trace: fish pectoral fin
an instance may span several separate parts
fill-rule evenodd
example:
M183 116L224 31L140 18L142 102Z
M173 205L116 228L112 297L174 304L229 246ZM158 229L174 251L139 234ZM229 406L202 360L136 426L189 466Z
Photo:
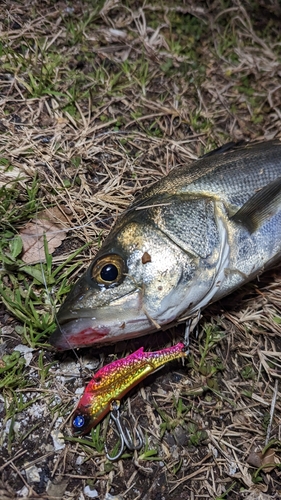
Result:
M251 233L255 232L260 227L271 217L276 214L281 207L281 177L280 177L264 187L249 199L230 219L235 222L243 224L249 231Z

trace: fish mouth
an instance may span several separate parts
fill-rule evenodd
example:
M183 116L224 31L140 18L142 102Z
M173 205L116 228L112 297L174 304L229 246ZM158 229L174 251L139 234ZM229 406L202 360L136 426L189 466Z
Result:
M145 315L143 316L127 318L123 321L114 320L110 318L106 321L98 322L96 318L89 317L71 318L65 319L62 323L60 322L57 329L53 332L49 339L50 344L59 351L68 350L75 348L79 348L108 344L121 341L127 338L132 338L141 336L155 330L155 326L151 324Z
M73 297L69 296L60 308L57 314L57 328L51 335L49 339L50 344L60 351L78 348L108 344L122 340L130 335L129 338L139 336L151 330L151 325L147 317L143 312L140 302L139 292L132 294L128 294L112 302L109 306L97 308L85 307L81 307L81 300L79 305L76 309L72 304ZM126 299L130 297L129 301Z
M71 319L59 325L50 337L49 342L58 350L68 350L73 348L89 346L89 345L104 342L104 338L108 336L110 332L110 328L103 325L94 326L92 318L81 318L77 319Z

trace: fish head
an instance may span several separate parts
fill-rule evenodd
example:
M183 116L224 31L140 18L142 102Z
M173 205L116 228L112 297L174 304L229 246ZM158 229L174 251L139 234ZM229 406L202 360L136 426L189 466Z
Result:
M110 343L143 335L151 332L175 319L178 312L173 312L173 308L178 308L181 298L178 292L178 284L191 281L195 269L194 258L188 256L150 221L143 220L140 211L135 219L121 221L109 236L86 272L75 285L58 312L57 318L59 326L50 338L50 342L59 350Z

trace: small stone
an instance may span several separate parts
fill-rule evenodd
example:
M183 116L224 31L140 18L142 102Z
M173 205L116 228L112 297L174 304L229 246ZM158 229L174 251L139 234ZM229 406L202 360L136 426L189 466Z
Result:
M188 442L188 438L186 430L181 427L182 426L177 426L174 430L174 436L176 441L179 446L187 446Z
M75 9L71 7L67 7L64 9L64 13L67 15L71 16L75 11Z
M1 328L1 333L2 331L3 336L8 336L12 334L14 329L14 327L10 326L5 326Z
M91 489L90 486L87 485L84 489L84 491L83 489L85 495L90 498L98 498L98 493L96 489Z
M85 368L86 368L93 371L96 370L96 369L99 365L100 364L99 361L94 361L92 362L88 362L85 364Z
M68 484L68 480L54 480L53 482L49 480L47 484L46 491L48 495L50 498L54 498L57 500L63 499L64 498L64 494L66 490Z
M88 355L84 355L84 356L82 359L82 363L84 367L90 370L96 370L100 364L100 360L96 358L91 357Z
M51 433L51 438L52 436L55 451L57 451L61 450L65 448L65 443L63 437L64 437L62 433L58 430L53 430Z
M169 447L174 446L176 443L176 441L174 437L170 432L166 432L165 435L165 441Z
M34 349L22 344L17 345L14 349L16 351L20 352L22 354L29 353L34 351Z
M167 390L166 392L163 388L159 387L157 389L157 393L164 396L167 394Z
M118 495L114 496L109 493L108 492L105 496L104 500L124 500L124 498L120 495Z
M43 471L42 470L41 468L38 468L34 465L26 469L25 470L25 471L28 483L40 482L40 476L39 472Z
M237 464L235 462L231 462L229 465L229 472L228 472L230 476L232 476L236 474L237 470Z
M76 460L76 465L78 465L78 466L82 464L84 462L85 458L84 456L80 455L79 455Z
M46 409L44 405L36 402L29 408L28 409L28 414L31 416L32 420L38 420L44 416L45 409Z
M12 420L10 419L8 419L6 423L5 429L4 431L6 434L9 433L10 428L11 426Z
M80 375L80 366L70 358L68 358L62 362L60 366L60 372L64 373L65 376L69 378L73 378Z
M29 489L28 490L27 486L23 486L20 490L17 491L17 496L22 497L28 497Z
M178 448L177 446L173 446L170 450L172 458L175 460L178 460L179 458L179 453Z
M46 453L51 452L55 451L54 450L54 446L48 443L47 445L46 443L45 449Z
M22 344L18 344L14 349L14 351L20 352L20 354L22 354L25 359L26 363L26 366L29 366L33 357L33 353L34 349Z
M24 356L26 362L26 366L29 366L33 358L33 354L31 353L25 353Z
M262 460L260 451L259 453L255 451L252 450L249 455L247 461L250 465L256 468L258 468L262 466Z
M20 430L21 424L20 422L14 422L13 430L16 435L18 435Z
M55 429L58 429L63 422L63 418L62 417L58 417L56 420L55 425Z

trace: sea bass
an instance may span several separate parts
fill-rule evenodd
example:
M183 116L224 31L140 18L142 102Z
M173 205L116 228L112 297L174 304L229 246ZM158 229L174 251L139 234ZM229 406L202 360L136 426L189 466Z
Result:
M92 345L110 343L143 335L185 320L193 316L210 303L216 301L278 262L281 257L281 143L278 139L266 142L254 143L207 155L186 166L173 169L168 175L143 192L129 208L121 215L88 269L71 291L58 313L59 327L51 337L50 342L59 350Z

